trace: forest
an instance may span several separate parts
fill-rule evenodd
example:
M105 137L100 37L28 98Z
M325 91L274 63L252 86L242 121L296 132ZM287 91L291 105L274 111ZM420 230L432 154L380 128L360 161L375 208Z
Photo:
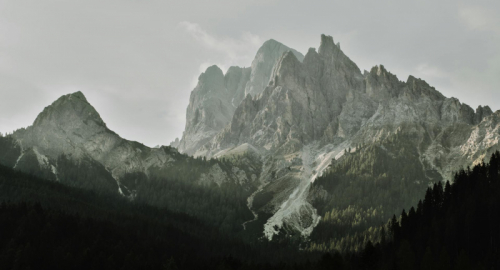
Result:
M230 269L423 269L497 269L500 265L500 233L498 226L500 219L500 152L492 154L489 164L481 164L457 172L452 183L437 183L427 189L424 198L407 211L403 210L400 216L394 215L381 234L379 242L368 241L363 249L340 253L336 251L322 253L300 250L285 241L277 242L262 241L250 243L231 235L222 234L216 229L191 216L127 200L120 196L109 194L105 196L94 192L66 186L56 182L37 178L4 166L0 166L0 261L1 269Z
M189 215L197 218L208 225L218 228L221 233L228 234L239 234L244 233L248 239L256 239L255 232L243 232L243 223L254 218L247 205L247 198L256 188L254 182L239 183L228 181L218 184L208 181L202 184L198 180L202 174L206 174L214 166L230 176L229 180L235 179L233 170L236 163L241 170L250 179L252 175L256 178L260 172L260 164L252 157L246 155L229 159L216 159L194 158L178 153L176 149L164 145L159 150L172 157L171 163L162 167L152 167L147 173L139 172L126 173L117 181L101 163L88 156L77 158L63 154L54 159L48 158L47 166L40 165L35 149L21 149L12 136L2 136L0 140L0 164L10 167L46 180L52 180L71 187L92 191L105 197L111 194L118 195L118 189L124 195L138 203L154 206ZM52 165L58 168L54 175Z
M192 181L215 165L228 173L235 161L248 173L257 172L261 168L248 160L204 160L179 155L172 167L149 173L148 177L140 173L126 174L120 183L128 196L135 193L133 201L117 193L118 184L104 167L90 158L74 162L70 157L60 156L57 160L58 170L57 179L47 178L45 173L32 164L39 164L34 154L27 150L21 162L11 162L20 152L6 137L0 138L0 161L10 163L0 167L0 269L7 269L208 269L467 269L499 269L500 233L497 227L500 221L500 153L494 153L488 164L483 163L457 172L451 182L443 182L435 172L419 168L418 150L404 143L413 139L400 134L370 146L359 145L330 167L327 173L316 180L311 189L323 191L324 196L309 198L323 218L308 239L292 236L285 232L270 242L257 236L258 228L253 232L244 230L241 224L253 217L246 205L246 197L256 189L250 182L242 186L232 182L202 184Z
M329 169L314 181L311 194L326 194L322 196L311 197L310 201L322 217L321 221L312 233L311 238L310 250L325 251L360 251L368 241L376 242L380 241L382 229L394 213L399 213L403 209L408 209L419 201L424 196L426 187L442 181L441 176L435 171L427 170L420 161L419 151L411 141L418 140L413 133L406 134L401 132L390 136L376 143L367 146L360 144L353 149L349 149L341 159L333 161Z

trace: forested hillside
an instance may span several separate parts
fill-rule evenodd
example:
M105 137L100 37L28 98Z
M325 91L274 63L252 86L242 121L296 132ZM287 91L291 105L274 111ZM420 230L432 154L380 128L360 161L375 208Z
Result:
M480 163L471 169L460 170L455 176L453 183L438 183L427 189L425 196L416 206L402 212L399 218L394 216L388 225L389 231L388 237L383 239L381 243L374 246L372 242L368 242L364 250L344 257L352 269L402 269L406 270L431 269L449 270L482 269L500 269L500 232L497 227L500 222L500 158L500 152L496 152L492 156L489 164Z
M365 146L361 145L347 151L344 157L332 163L330 169L313 183L310 199L322 217L320 222L311 235L312 243L310 248L314 250L327 251L354 251L359 250L370 240L374 242L380 241L381 233L381 225L385 224L394 214L399 212L404 208L408 209L424 196L426 187L430 184L438 182L443 178L436 172L431 170L426 171L420 159L419 149L415 147L413 141L417 138L410 134L398 133L378 143Z
M163 147L159 149L172 157L169 166L151 168L147 173L141 172L126 173L117 181L105 166L88 156L77 159L63 154L54 160L46 158L47 162L40 160L40 155L33 149L27 149L21 150L19 146L11 136L0 137L0 164L20 170L44 179L56 181L67 186L89 190L101 195L120 194L137 202L163 208L197 217L205 223L218 228L223 233L237 233L243 230L242 223L254 217L248 208L246 199L255 189L252 182L236 182L237 176L232 175L234 164L225 160L194 158L179 153L171 147ZM252 178L252 172L258 173L260 169L258 162L251 164L249 160L237 162L239 167L244 169L237 172L248 178ZM215 179L221 181L216 184Z
M275 267L279 264L291 264L306 261L308 257L313 260L316 255L304 253L300 256L292 256L299 252L296 247L281 243L255 242L249 243L231 234L221 233L217 227L211 226L198 219L183 213L175 213L163 208L159 208L136 202L131 202L119 195L113 194L101 194L65 186L55 182L42 179L13 170L4 166L0 166L0 269L201 269L220 269L246 267Z
M390 222L379 227L375 243L365 238L365 247L357 251L327 252L318 260L318 253L304 250L300 251L284 237L280 241L259 241L250 243L235 235L220 233L219 229L188 215L131 201L115 193L95 192L66 186L22 173L0 165L0 258L1 269L135 269L139 268L162 269L285 269L475 269L497 269L500 265L500 233L497 227L500 221L500 153L496 152L492 157L489 164L480 164L457 173L452 184L439 182L428 188L423 199L408 210L403 210L400 217L393 216ZM339 218L333 212L328 211L324 213L326 222ZM358 213L353 216L363 221L363 216ZM345 212L357 211L348 207Z

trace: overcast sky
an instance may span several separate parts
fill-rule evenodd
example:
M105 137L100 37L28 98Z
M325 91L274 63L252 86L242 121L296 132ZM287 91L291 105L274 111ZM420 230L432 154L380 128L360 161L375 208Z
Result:
M401 80L406 80L409 74L423 79L447 96L453 96L475 108L479 105L488 105L494 110L500 109L500 1L290 1L266 0L248 1L172 1L139 0L99 1L0 0L0 132L9 132L32 124L38 113L62 95L80 90L95 107L109 127L126 139L135 140L150 146L165 144L182 135L190 92L195 85L200 72L210 65L217 64L225 71L230 65L249 66L257 50L264 41L273 38L303 53L310 47L318 48L321 33L333 36L335 42L340 42L342 50L363 70L381 63Z

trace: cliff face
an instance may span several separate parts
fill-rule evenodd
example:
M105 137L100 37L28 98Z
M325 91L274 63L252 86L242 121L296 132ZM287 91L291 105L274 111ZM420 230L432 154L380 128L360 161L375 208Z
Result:
M269 40L264 43L258 51L256 56L252 63L251 68L230 67L225 75L217 66L211 66L199 77L198 84L191 93L189 106L186 111L186 126L181 140L178 146L179 151L191 155L201 155L197 151L210 140L229 123L232 118L236 108L247 95L255 96L261 93L270 80L272 69L283 53L287 51L291 51L300 59L304 58L301 54L274 40Z
M399 132L413 135L412 147L418 150L419 159L424 169L435 172L427 181L450 180L455 169L478 162L498 147L499 136L498 113L493 114L489 107L479 107L476 111L454 98L448 98L422 80L411 76L404 82L389 72L381 65L363 73L342 51L333 41L332 37L322 35L319 50L310 49L302 61L291 52L284 52L272 70L270 82L259 96L247 96L236 109L229 123L211 140L206 143L198 152L209 157L218 157L243 144L250 145L259 151L265 161L261 180L261 192L274 195L264 206L254 210L274 214L265 226L265 233L270 238L283 226L296 229L306 235L312 230L319 219L314 208L307 201L310 183L327 168L332 159L341 159L345 151L358 145L374 144Z

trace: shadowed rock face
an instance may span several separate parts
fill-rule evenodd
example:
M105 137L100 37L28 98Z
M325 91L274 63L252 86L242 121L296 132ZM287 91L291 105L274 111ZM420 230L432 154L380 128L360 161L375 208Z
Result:
M303 145L318 141L324 144L332 143L337 144L343 141L375 141L382 136L380 132L387 134L394 132L403 124L444 127L457 124L476 125L493 112L487 107L479 107L476 111L454 98L446 98L423 80L410 76L406 82L399 81L396 76L390 73L381 65L373 68L363 75L355 64L334 43L332 38L323 35L318 54L314 49L310 49L302 63L290 52L285 52L275 66L270 84L258 98L247 96L236 110L230 123L217 136L213 141L204 146L208 156L216 154L219 150L246 143L261 147L272 152L293 153L301 149Z
M248 95L235 110L232 118L224 128L196 152L209 157L216 157L244 143L259 149L264 161L261 191L274 195L261 210L275 215L265 225L265 233L270 239L276 231L272 228L286 226L308 234L317 222L318 218L314 209L306 200L310 182L325 169L332 159L341 158L344 151L358 144L372 144L399 132L414 134L417 140L410 142L417 150L424 169L437 171L442 179L450 179L455 169L479 161L499 146L499 124L495 120L499 113L494 113L487 107L479 107L476 111L454 98L447 98L423 80L410 76L404 83L380 65L362 73L334 42L332 37L322 35L319 50L310 49L302 61L292 51L284 52L272 70L270 82L259 96ZM435 182L440 179L428 179Z
M191 93L189 105L186 112L186 126L181 140L178 146L179 151L191 155L199 155L195 152L214 137L231 119L236 108L247 95L255 96L261 93L268 84L271 76L271 72L273 67L284 52L290 51L300 59L303 59L303 55L296 51L274 40L269 40L264 43L258 51L256 56L252 63L251 68L230 67L225 75L217 66L211 66L205 72L200 75L198 84Z

